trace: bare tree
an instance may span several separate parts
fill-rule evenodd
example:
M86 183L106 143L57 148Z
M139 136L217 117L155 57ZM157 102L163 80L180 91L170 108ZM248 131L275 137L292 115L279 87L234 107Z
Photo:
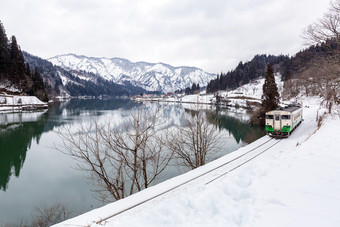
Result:
M105 143L112 152L107 154L110 158L115 159L115 156L121 157L123 161L124 171L131 181L129 192L131 195L136 188L139 191L149 186L155 179L167 166L172 156L172 153L165 151L164 141L163 137L157 132L157 128L160 128L162 123L159 123L159 115L156 113L153 114L147 113L141 109L138 109L137 113L133 114L130 119L124 123L122 128L114 128L110 133L107 129L102 135ZM123 133L124 131L128 133Z
M116 200L120 199L124 197L125 181L122 165L123 161L118 158L114 160L109 159L106 154L109 152L107 146L103 143L102 132L105 128L94 119L88 126L82 124L77 130L73 131L69 127L58 130L57 133L62 139L63 145L56 147L56 149L80 161L77 165L78 169L89 173L89 178L95 182L98 187L98 191L96 191L103 201L112 197Z
M78 130L73 131L68 128L64 131L60 130L56 133L63 139L63 145L55 148L81 161L80 162L79 169L90 173L90 178L99 186L96 194L100 196L100 199L107 201L114 200L118 200L137 191L147 188L166 167L172 156L171 152L165 152L161 136L157 133L157 129L160 125L158 112L150 113L140 108L135 112L131 112L130 119L126 121L119 127L113 126L108 122L104 124L99 124L97 120L94 120L87 126L82 125Z
M31 226L42 227L47 227L65 220L69 218L70 217L70 213L66 207L59 203L56 203L56 204L50 207L36 208L36 213L32 221Z
M328 12L325 13L321 19L320 19L316 22L310 25L304 30L303 35L306 44L309 45L319 44L328 41L326 40L335 39L338 43L340 40L340 0L336 0L331 2L331 6Z
M168 148L173 152L176 159L179 165L187 167L194 169L205 164L216 152L220 150L220 147L219 147L222 137L218 130L218 128L212 124L208 123L207 116L201 111L199 111L185 117L183 127L179 126L174 127L171 131L168 138Z
M285 99L290 99L296 97L297 97L300 91L299 81L298 79L294 77L295 78L291 78L285 81L284 84L283 88L282 97Z
M331 113L333 105L340 105L340 62L339 58L340 32L340 0L331 1L331 6L327 13L325 13L323 17L316 22L308 26L303 32L303 36L306 41L306 44L323 44L324 46L333 45L329 54L322 56L322 54L316 55L307 68L299 73L300 75L300 84L304 89L307 95L310 93L314 94L317 93L323 98L323 101L328 109L329 113Z
M335 58L331 56L329 57L317 57L307 64L305 68L299 72L294 75L294 77L286 81L284 86L283 97L286 99L290 99L296 97L300 92L304 92L306 96L314 95L322 98L322 103L327 107L330 114L334 105L340 105L340 61Z
M326 106L328 108L328 112L331 113L334 105L340 105L340 60L333 58L324 58L313 61L309 67L301 73L300 80L300 84L306 87L306 93L308 89L312 95L318 94L323 98L323 102Z

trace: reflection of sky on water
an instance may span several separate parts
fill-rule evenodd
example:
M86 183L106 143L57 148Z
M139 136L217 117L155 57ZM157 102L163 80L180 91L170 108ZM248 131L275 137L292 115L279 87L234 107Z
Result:
M0 113L0 126L4 126L9 124L18 123L29 122L33 122L38 121L47 110L40 112L31 112L13 113Z

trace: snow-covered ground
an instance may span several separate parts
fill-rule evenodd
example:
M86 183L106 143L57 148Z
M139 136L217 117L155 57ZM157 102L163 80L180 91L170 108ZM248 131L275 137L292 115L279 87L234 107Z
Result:
M256 158L209 184L204 184L224 172L228 167L223 167L194 181L189 184L185 184L177 188L103 222L95 224L100 220L126 208L139 203L146 199L162 193L229 160L240 155L266 141L269 137L265 136L251 144L195 170L171 179L126 198L61 223L55 226L262 226L339 226L340 222L340 163L339 133L340 125L339 115L325 116L321 128L318 129L316 118L318 112L319 116L324 113L324 109L319 109L319 102L315 99L304 100L304 121L289 138L283 140Z
M0 112L6 111L19 111L27 109L27 110L40 109L48 108L48 104L39 100L37 97L33 96L22 96L14 95L0 94Z

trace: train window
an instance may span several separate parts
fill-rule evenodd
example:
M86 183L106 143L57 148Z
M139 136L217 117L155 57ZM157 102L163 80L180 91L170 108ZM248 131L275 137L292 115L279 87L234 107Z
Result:
M266 115L266 119L273 119L273 115Z
M290 115L282 115L281 118L283 120L289 120L290 119Z
M280 116L278 115L276 115L275 118L276 121L279 121L280 120Z

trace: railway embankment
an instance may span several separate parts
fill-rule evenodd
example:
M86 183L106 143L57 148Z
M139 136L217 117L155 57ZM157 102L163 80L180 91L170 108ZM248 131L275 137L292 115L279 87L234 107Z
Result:
M338 144L340 136L337 131L340 127L340 121L339 114L325 115L321 123L317 117L322 115L326 111L319 107L319 102L315 99L304 100L304 121L287 139L277 140L266 136L202 167L149 188L124 199L86 213L61 223L55 226L130 226L134 225L147 226L291 226L337 226L340 220L338 214L340 207L340 180L338 176L340 169L340 154Z

